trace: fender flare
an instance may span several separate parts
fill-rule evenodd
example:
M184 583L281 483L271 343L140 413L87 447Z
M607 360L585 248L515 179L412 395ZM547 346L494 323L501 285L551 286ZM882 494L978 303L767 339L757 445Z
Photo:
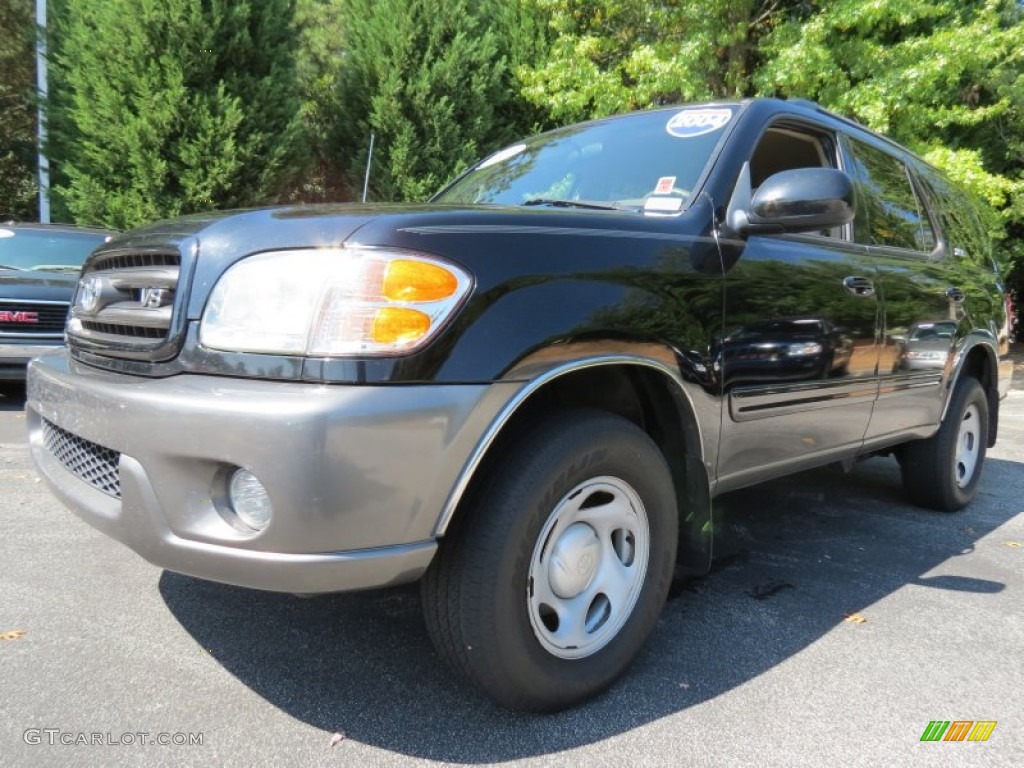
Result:
M600 366L636 366L654 370L667 377L682 396L696 427L700 456L686 455L686 482L684 488L679 488L680 533L688 551L679 559L690 570L703 573L710 566L713 529L710 474L706 462L706 448L704 427L698 417L692 394L678 371L663 362L647 357L624 354L608 354L573 360L555 365L527 381L493 418L464 465L450 491L434 529L435 538L443 537L476 473L484 459L502 431L530 398L558 379L569 374Z

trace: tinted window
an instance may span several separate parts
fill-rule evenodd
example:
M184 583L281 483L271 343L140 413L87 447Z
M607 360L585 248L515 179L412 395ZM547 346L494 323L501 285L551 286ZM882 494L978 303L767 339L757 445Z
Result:
M923 205L912 184L907 167L897 158L864 143L852 141L854 174L859 192L856 218L854 224L855 241L863 244L895 247L930 252L935 246L935 236Z
M983 263L990 257L990 245L984 228L979 218L975 203L965 194L953 186L944 178L935 173L922 176L933 201L933 206L948 245L955 256L967 255Z
M527 140L497 152L435 198L436 202L465 204L480 203L519 205L541 199L596 201L635 209L645 204L651 195L674 199L676 211L688 200L736 110L732 107L706 107L640 113L557 130Z

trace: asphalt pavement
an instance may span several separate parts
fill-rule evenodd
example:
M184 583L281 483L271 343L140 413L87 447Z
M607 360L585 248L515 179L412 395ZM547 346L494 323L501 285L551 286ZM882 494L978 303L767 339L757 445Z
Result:
M703 579L678 580L649 645L624 679L596 701L552 717L511 714L466 691L440 662L424 631L415 587L308 599L231 588L161 571L73 517L49 494L34 472L24 440L23 390L0 389L0 766L379 766L511 764L525 766L1023 766L1024 745L1024 391L1015 389L1004 403L1001 439L988 458L977 501L962 513L946 515L913 508L901 498L896 461L872 458L847 474L826 468L726 495L716 501L717 552L713 572ZM987 742L921 742L922 733L934 721L996 721Z

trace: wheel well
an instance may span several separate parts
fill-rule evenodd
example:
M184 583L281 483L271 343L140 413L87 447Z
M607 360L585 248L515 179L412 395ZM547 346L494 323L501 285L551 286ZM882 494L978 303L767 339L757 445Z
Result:
M590 367L561 375L534 392L512 415L486 453L476 470L453 518L455 525L482 485L501 461L509 447L554 411L575 408L592 408L616 414L632 422L645 431L661 451L671 471L679 507L681 536L687 531L692 533L696 523L703 521L704 516L692 513L703 506L710 513L710 501L707 476L703 463L701 436L695 416L684 394L670 376L655 369L635 364L610 364ZM689 542L694 554L680 553L680 562L698 572L706 570L705 553L710 557L710 541L700 544Z
M983 345L976 345L969 352L961 368L961 376L970 376L977 379L981 384L986 394L989 406L988 447L994 447L997 438L999 406L999 399L995 360Z

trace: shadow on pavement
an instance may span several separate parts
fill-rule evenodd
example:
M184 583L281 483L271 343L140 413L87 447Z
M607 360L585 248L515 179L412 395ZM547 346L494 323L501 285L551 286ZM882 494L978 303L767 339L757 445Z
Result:
M240 681L288 715L330 733L341 730L350 739L411 756L458 763L485 763L549 754L599 741L711 699L760 675L798 653L854 614L906 585L989 594L1004 589L1001 583L956 576L926 576L936 565L972 551L974 542L1014 516L1004 486L1021 465L989 459L979 499L964 513L948 515L912 508L902 500L896 461L875 458L846 475L831 469L817 470L722 496L716 502L717 552L713 572L704 578L677 581L655 632L635 666L608 693L574 710L544 717L507 713L464 688L433 652L421 620L416 587L306 599L227 587L165 572L159 586L166 604L188 632Z

